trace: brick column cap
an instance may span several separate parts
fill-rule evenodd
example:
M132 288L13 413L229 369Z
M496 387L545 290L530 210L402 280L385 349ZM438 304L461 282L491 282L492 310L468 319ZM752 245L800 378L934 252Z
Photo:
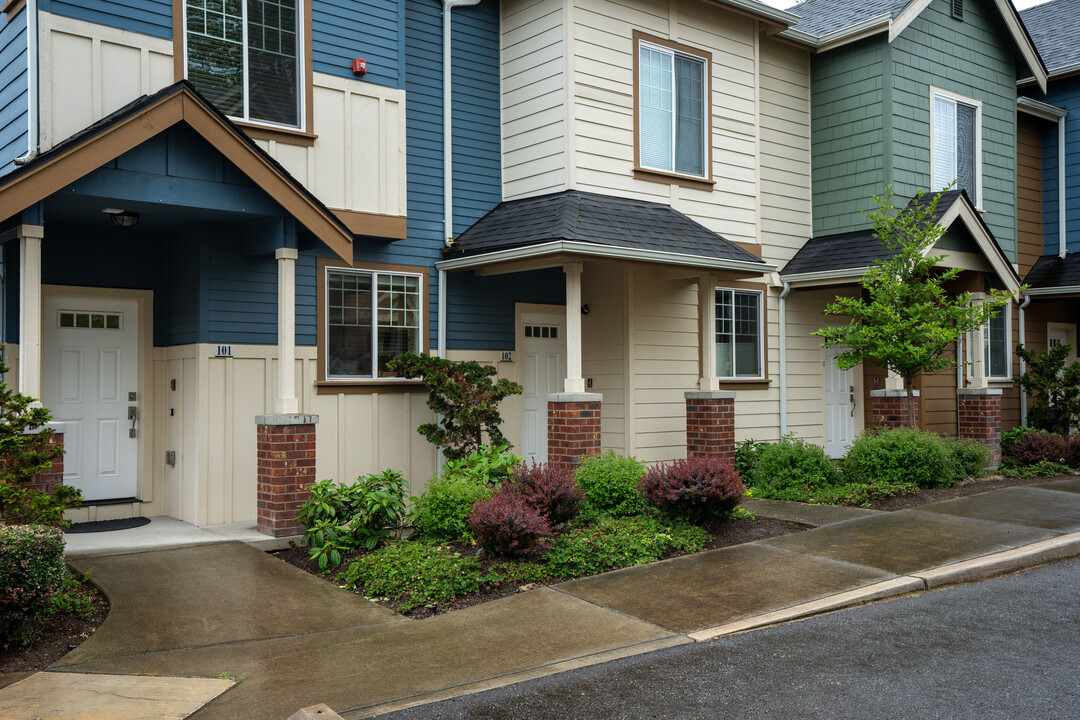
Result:
M256 425L282 426L291 425L311 425L319 423L319 416L312 414L262 414L255 417Z
M688 391L683 394L686 400L734 400L736 397L736 391L703 391L697 390L695 391Z
M876 389L871 391L870 395L874 398L884 397L887 398L907 398L907 390L896 390ZM913 393L914 397L920 397L920 390L914 390Z
M595 403L602 402L602 393L584 393L564 392L562 393L553 393L546 396L546 402L565 403Z
M1002 395L1002 390L998 388L959 388L957 391L958 395L991 396L997 396Z

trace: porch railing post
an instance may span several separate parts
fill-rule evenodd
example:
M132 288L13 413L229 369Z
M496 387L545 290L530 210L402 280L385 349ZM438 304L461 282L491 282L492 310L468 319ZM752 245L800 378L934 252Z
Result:
M584 393L586 389L582 371L581 297L581 285L582 263L568 263L562 266L566 277L566 329L567 375L564 381L564 393Z
M278 390L275 408L275 413L294 414L298 412L298 400L296 395L295 344L295 267L298 251L293 248L278 248L275 253L278 263Z

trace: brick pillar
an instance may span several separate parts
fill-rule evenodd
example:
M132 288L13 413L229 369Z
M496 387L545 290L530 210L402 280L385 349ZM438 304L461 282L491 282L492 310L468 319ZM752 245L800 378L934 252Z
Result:
M64 472L64 455L62 451L53 462L49 469L21 487L39 490L52 494L58 485L62 484ZM63 432L53 430L47 442L51 445L63 445Z
M576 467L584 456L600 454L601 411L602 393L556 393L547 396L548 406L548 464L571 468Z
M257 431L257 528L259 532L276 537L302 534L303 528L296 519L299 506L307 499L308 489L315 481L317 415L292 414L256 415Z
M990 469L997 468L1001 462L1001 409L1002 393L1001 389L977 388L962 388L958 390L959 408L959 437L978 441L988 446L991 452Z
M734 433L734 407L735 393L730 391L693 391L685 393L686 417L687 458L715 456L734 461L735 452Z
M908 399L905 390L871 390L872 428L887 428L906 427L910 426L908 420L909 412ZM919 400L919 391L914 391L915 401L915 426L918 426Z

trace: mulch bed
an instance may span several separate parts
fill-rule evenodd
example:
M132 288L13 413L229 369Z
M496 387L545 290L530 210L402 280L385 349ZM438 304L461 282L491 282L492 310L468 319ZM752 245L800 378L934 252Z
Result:
M901 510L960 497L981 493L1005 487L1035 485L1076 478L1076 474L1062 474L1051 478L1039 477L1024 479L995 475L983 478L965 480L951 487L946 488L926 489L912 495L900 495L871 501L869 507L876 510L891 511Z
M25 647L0 650L0 674L36 671L44 669L77 647L90 637L105 620L109 611L109 604L103 593L91 585L94 596L89 617L81 618L66 614L58 614L39 620L33 627L31 644Z
M783 535L807 529L804 525L789 522L761 518L757 519L717 519L704 526L711 536L704 549L710 550ZM557 584L565 581L559 578L552 578L540 583L498 583L485 587L482 591L458 597L435 606L422 606L402 614L410 618L419 619L487 602L530 589L538 585ZM350 561L367 553L362 551L347 556L340 567L329 574L320 574L317 563L310 560L307 549L293 545L288 549L274 553L277 557L301 569L333 582L337 574L347 567ZM472 544L456 542L447 544L463 556L477 556L485 570L504 561L486 557ZM537 559L549 546L540 544L533 552L533 557L525 556L526 560ZM381 605L396 611L397 603L392 600L379 600ZM664 555L664 559L686 554L680 550Z

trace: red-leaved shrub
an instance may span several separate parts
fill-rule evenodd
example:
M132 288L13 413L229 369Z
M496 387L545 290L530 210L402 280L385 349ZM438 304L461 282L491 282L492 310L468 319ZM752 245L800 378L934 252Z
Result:
M474 504L468 522L480 546L493 555L504 556L520 555L533 547L540 538L551 535L551 527L547 519L535 508L528 504L518 492L505 487L488 500L482 500Z
M1062 436L1046 432L1030 432L1015 441L1008 450L1008 457L1020 466L1033 465L1045 460L1060 463L1066 460L1069 448L1069 442Z
M1074 469L1080 469L1080 435L1072 435L1067 439L1066 453L1064 458L1067 465Z
M512 473L512 484L505 487L521 496L527 504L534 508L549 521L553 527L570 521L579 513L584 497L583 492L575 480L573 471L568 468L534 463L528 464L523 463L516 466Z
M640 483L640 491L652 505L669 514L682 517L694 523L699 523L709 516L726 514L732 511L745 494L745 485L731 461L713 457L698 457L652 466Z

